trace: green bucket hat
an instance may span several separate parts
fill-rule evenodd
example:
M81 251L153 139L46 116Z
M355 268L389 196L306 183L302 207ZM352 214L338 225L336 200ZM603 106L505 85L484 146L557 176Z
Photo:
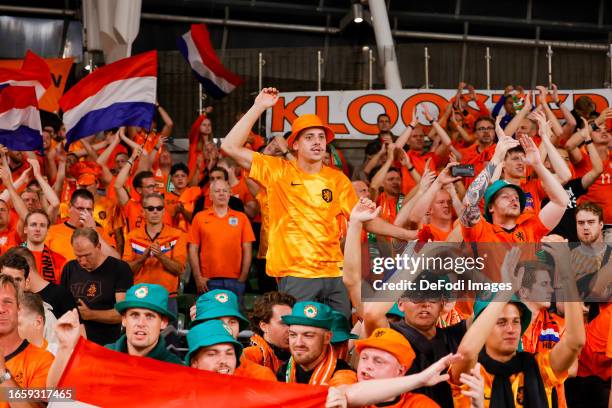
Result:
M134 308L140 308L152 310L172 320L176 320L176 316L168 308L168 304L169 292L162 286L157 284L143 283L132 286L127 290L125 300L115 304L115 309L122 315L127 309Z
M232 344L235 350L237 362L236 368L240 363L240 357L242 353L243 347L241 343L234 339L231 329L224 323L222 321L213 319L201 323L189 330L187 334L188 352L185 358L185 363L190 366L191 362L191 356L201 348L223 343L228 343Z
M285 315L281 317L283 322L288 325L300 325L316 327L331 330L332 328L333 318L332 309L328 306L319 302L309 301L302 301L295 304L290 315Z
M360 337L350 332L350 325L348 321L344 316L344 315L334 310L332 312L333 321L331 329L332 333L331 344L341 343L350 339L357 339Z
M394 303L392 307L387 311L386 316L387 317L395 316L399 317L403 319L405 315L399 308L397 303L398 302Z
M531 320L532 314L528 307L524 303L523 304L515 294L509 302L517 306L521 315L521 336L522 336L530 324ZM478 317L490 303L490 301L486 300L477 299L474 303L473 311L474 313L474 320Z
M485 192L484 199L485 199L484 212L485 210L484 217L488 222L492 222L492 217L490 213L488 208L490 203L494 197L502 188L509 187L514 189L518 192L521 214L525 207L526 201L526 197L524 192L519 186L509 183L504 180L497 180L489 186Z
M240 332L248 327L249 322L240 312L239 308L238 297L232 292L228 290L222 290L216 289L203 294L196 300L196 314L195 318L190 325L190 329L196 325L208 320L217 319L228 316L237 318L239 321L239 326Z

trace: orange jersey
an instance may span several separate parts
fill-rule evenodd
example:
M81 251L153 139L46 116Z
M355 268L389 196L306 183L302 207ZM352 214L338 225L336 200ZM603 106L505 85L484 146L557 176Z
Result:
M253 242L255 238L249 221L245 214L228 208L227 214L222 217L217 216L213 208L199 212L194 218L190 229L188 242L199 246L201 275L208 278L239 278L241 273L243 249L242 244L248 242Z
M586 343L579 357L578 376L583 377L594 375L608 381L612 375L612 361L611 357L612 343L612 303L600 303L600 314L586 325Z
M533 216L539 214L541 207L541 203L544 198L546 198L546 194L539 179L535 179L528 181L522 181L520 185L521 189L525 192L526 201L524 210L520 216L518 220L523 220Z
M0 232L0 255L4 254L8 250L13 247L18 246L22 241L17 232L11 228L7 228Z
M267 189L267 201L269 208L269 234L276 239L269 240L267 258L267 274L274 277L292 276L306 278L340 277L343 257L339 243L340 233L338 223L334 221L342 214L348 219L353 206L357 203L357 196L348 178L341 172L324 165L318 174L309 174L301 170L294 161L286 161L280 158L254 153L249 177L258 182Z
M271 381L277 381L276 375L274 373L270 368L262 366L250 360L243 355L240 360L240 364L234 372L235 376Z
M150 237L144 226L130 232L126 238L123 260L127 262L131 262L139 258L155 241L159 244L163 255L172 260L184 266L187 258L186 237L184 233L180 230L170 226L164 225L158 236ZM179 282L179 276L166 271L162 263L155 256L149 256L140 269L134 273L134 284L147 283L158 284L165 287L170 294L177 293Z
M265 140L262 136L255 133L251 131L247 139L247 141L244 146L256 152L262 147L266 145L266 141Z
M433 241L431 242L445 241L448 237L453 229L451 224L451 229L447 231L438 228L431 224L424 224L418 232L417 238L421 241L426 242Z
M500 226L487 222L482 215L479 220L475 225L471 227L462 226L462 232L465 242L483 242L492 243L496 242L513 243L527 243L540 242L542 237L549 233L549 230L543 225L538 216L534 216L519 223L511 230L506 230Z
M408 392L408 393L403 394L391 401L385 402L384 403L384 408L439 408L440 406L430 398L424 395L420 394L412 393ZM377 408L383 406L383 405L369 405L364 408Z
M107 235L112 238L111 244L115 244L115 230L121 228L123 225L123 218L119 207L110 198L103 196L98 196L94 201L93 217L97 224L99 224L104 230Z
M193 213L195 202L201 195L201 189L198 187L187 187L182 193L177 194L177 192L168 192L164 194L165 206L166 211L170 216L172 221L171 225L176 228L180 229L184 232L188 232L190 224L183 214L177 211L177 206L180 202L188 212Z
M42 251L31 251L35 259L37 270L40 275L46 280L59 285L61 273L63 266L66 262L66 259L60 254L51 250L46 244Z
M268 215L269 210L267 200L267 194L266 189L262 187L260 189L255 197L259 204L259 211L261 222L259 245L258 251L257 258L261 259L265 259L268 247L269 214Z
M552 390L562 384L567 377L567 371L558 376L553 371L550 364L550 352L537 353L533 356L536 360L543 383L548 403L548 406L552 406L551 401ZM523 400L522 396L525 378L523 372L518 373L510 376L510 381L514 399L515 407L519 408L523 406ZM491 403L491 395L494 376L488 373L481 364L481 371L484 381L484 400L485 408L496 408ZM451 388L453 393L454 405L457 408L470 408L472 399L461 394L461 390L467 388L451 383Z
M134 230L139 228L145 224L144 214L144 210L140 201L138 201L132 198L126 204L123 208L123 214L125 221L125 226L127 229L127 233ZM167 209L164 212L162 220L164 224L168 225L172 225L172 220L170 215Z
M399 212L401 205L400 198L389 195L385 192L379 194L376 202L377 206L381 207L380 217L386 221L392 224L395 220L396 217ZM403 195L402 200L403 202Z
M413 166L418 173L422 175L425 169L425 164L428 159L430 159L429 170L435 171L442 161L435 153L431 153L421 154L420 152L409 150L407 153ZM412 177L407 169L403 166L401 166L402 186L401 190L403 194L407 194L418 184Z
M612 224L612 201L610 198L612 195L612 150L609 150L607 159L603 161L603 172L589 188L587 194L583 196L578 200L578 204L588 201L593 202L601 206L604 211L604 224ZM592 167L589 155L583 151L583 160L575 165L576 173L577 177L581 177L589 171Z
M535 320L532 321L524 333L522 337L523 350L532 353L541 352L550 350L559 342L565 327L564 319L556 314L550 312L546 309L541 309L538 314Z
M22 344L9 356L5 356L6 362L6 369L10 372L12 377L19 387L23 389L32 388L45 388L47 375L50 368L54 360L54 356L48 351L35 346L23 340ZM11 406L6 402L0 402L0 407L5 408Z

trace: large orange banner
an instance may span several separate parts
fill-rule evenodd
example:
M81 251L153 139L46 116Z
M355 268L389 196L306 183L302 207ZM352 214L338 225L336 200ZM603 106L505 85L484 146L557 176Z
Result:
M59 106L58 102L64 91L69 73L73 62L73 58L67 58L63 59L59 58L53 59L45 59L45 61L50 68L52 83L39 102L39 109L55 113L59 112ZM0 60L0 68L20 69L24 60Z

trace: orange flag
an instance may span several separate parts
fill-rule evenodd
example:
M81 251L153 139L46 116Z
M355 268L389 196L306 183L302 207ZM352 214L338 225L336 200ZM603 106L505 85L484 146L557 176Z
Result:
M186 407L190 406L213 407L239 407L243 408L286 407L307 408L324 406L327 394L327 387L296 384L288 384L219 374L112 351L81 338L78 343L57 387L74 389L73 399L83 404L104 407Z

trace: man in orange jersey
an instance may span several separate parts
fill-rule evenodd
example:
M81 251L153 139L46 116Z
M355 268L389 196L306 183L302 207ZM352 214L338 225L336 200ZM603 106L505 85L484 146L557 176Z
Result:
M101 249L104 255L116 257L119 257L118 252L110 245L110 239L103 229L95 221L93 217L94 203L94 196L87 190L83 189L79 189L74 191L70 199L69 218L62 223L53 225L48 229L47 235L45 243L52 251L60 254L68 261L76 258L71 243L71 238L72 234L76 228L85 227L95 228L100 238Z
M277 373L277 380L288 383L297 383L315 385L326 385L335 386L352 384L358 381L355 373L346 362L340 359L331 343L333 318L332 309L327 305L312 301L303 301L295 304L290 315L281 316L282 321L289 326L289 348L291 352L291 358L281 366Z
M159 193L153 193L145 196L142 201L145 214L145 225L130 232L126 238L126 246L123 258L129 265L134 275L134 284L145 283L157 284L164 287L170 295L168 306L172 313L177 313L176 297L180 278L184 272L187 255L185 234L181 230L163 224L164 204L164 198Z
M381 328L374 331L371 336L365 339L355 341L355 347L360 356L357 368L358 383L337 388L338 394L334 392L334 388L330 388L326 408L346 406L340 403L345 402L351 406L365 406L372 408L383 406L394 408L435 408L440 406L427 396L410 392L415 389L428 386L432 386L447 379L448 374L441 374L456 357L449 355L437 361L433 365L418 373L405 376L416 355L407 339L398 332L389 328Z
M172 226L181 230L187 233L192 220L195 202L201 194L201 188L188 186L189 176L189 168L183 163L175 163L170 170L171 191L164 192L165 206L172 219Z
M241 297L244 293L252 258L252 243L255 239L250 223L245 214L229 208L230 187L228 182L221 180L212 182L210 187L213 207L197 214L193 221L189 235L189 259L198 291L203 292L213 289L229 289Z
M269 208L269 235L275 239L269 241L266 267L268 275L280 278L279 290L294 295L298 300L319 298L323 299L348 318L350 314L350 304L341 276L342 254L339 241L340 233L336 217L342 213L347 219L357 199L349 179L342 173L323 165L327 144L334 139L334 132L315 115L302 115L293 122L291 134L287 142L289 147L296 152L296 161L286 161L278 157L266 156L243 147L251 128L265 110L274 106L278 100L278 89L265 87L257 97L254 104L223 140L222 149L242 167L250 171L249 176L267 189ZM379 218L367 222L367 228L375 233L406 240L415 238L415 233L389 224Z
M237 340L240 332L248 327L248 320L240 313L238 303L238 298L232 291L226 290L212 290L201 295L197 300L195 305L191 308L192 321L190 332L195 329L202 330L197 327L212 320L218 320L224 323L233 339ZM240 358L240 365L233 374L238 376L275 381L276 377L271 369L258 364L242 355Z
M245 358L249 359L260 365L270 368L273 372L277 372L281 365L287 361L290 356L288 334L288 326L282 322L282 316L291 314L292 308L295 303L295 299L290 295L283 293L274 291L268 292L257 298L253 306L253 310L250 315L251 327L254 333L250 339L251 346L245 348L244 353Z
M5 275L0 275L0 312L3 317L0 321L0 343L2 347L2 352L0 356L0 387L4 389L9 388L16 390L28 388L44 388L46 384L47 374L54 359L52 353L30 344L19 336L18 327L19 291L13 279ZM18 404L24 407L38 407L38 403L23 401ZM0 407L17 406L6 402L0 402Z

